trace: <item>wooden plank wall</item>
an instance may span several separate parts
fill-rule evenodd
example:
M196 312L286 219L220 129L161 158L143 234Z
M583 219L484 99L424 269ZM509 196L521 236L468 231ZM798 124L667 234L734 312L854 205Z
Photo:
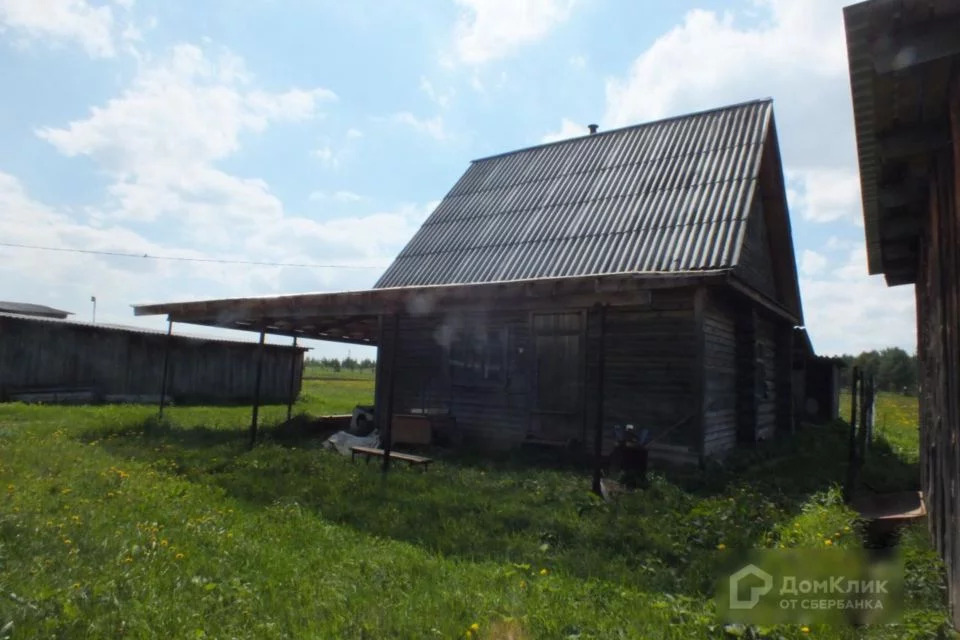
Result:
M778 403L778 379L777 374L778 360L777 356L778 352L777 327L773 321L759 316L756 323L757 331L757 357L758 363L762 364L762 378L756 403L757 417L757 436L760 441L772 438L776 430L778 415L777 407Z
M694 383L697 375L694 362L696 347L694 337L693 289L653 290L650 304L642 307L612 307L607 312L605 347L604 439L603 450L607 455L614 446L612 425L631 423L638 427L651 429L655 433L670 426L695 409ZM652 450L652 457L679 463L696 462L699 455L698 424L695 419L674 431ZM594 395L597 357L590 355L587 360L587 395ZM588 353L594 354L597 332L595 316L591 315L588 331ZM587 414L593 416L594 407L588 401Z
M921 228L920 260L916 290L920 376L921 475L929 515L929 525L934 542L946 565L951 609L955 626L960 627L960 492L956 489L960 480L960 369L960 271L960 83L954 81L951 97L951 112L952 149L939 154L935 159L930 186L928 211Z
M708 295L704 321L704 335L705 339L704 364L705 373L704 382L704 454L709 457L721 457L737 445L738 411L738 364L736 315L738 311L734 304L715 290L711 290Z
M49 387L91 387L101 395L159 396L167 336L73 324L36 321L4 317L0 319L0 388ZM190 338L174 334L171 345L167 393L180 402L244 402L252 400L257 360L257 345ZM262 402L286 402L290 383L290 357L294 358L294 389L299 392L302 373L303 351L269 345L265 348L261 395Z
M745 239L739 262L736 268L736 274L751 286L775 300L779 299L773 267L769 236L763 207L760 198L757 198L752 206Z
M399 349L396 360L394 403L395 414L426 411L447 412L455 417L459 435L466 441L497 448L519 444L526 435L529 423L530 368L529 315L526 311L461 312L420 316L401 316L399 330ZM503 330L507 338L505 363L506 371L501 384L472 387L454 385L450 379L447 349L456 332L471 329L479 331ZM391 332L386 331L378 359L389 358L389 350L393 348ZM378 402L382 403L382 385L378 379Z

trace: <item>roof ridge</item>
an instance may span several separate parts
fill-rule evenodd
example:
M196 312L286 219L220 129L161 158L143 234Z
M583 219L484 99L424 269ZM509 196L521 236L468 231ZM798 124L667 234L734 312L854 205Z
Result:
M753 105L774 103L772 97L748 100L720 107L710 108L684 114L666 117L598 132L594 134L589 133L579 136L528 146L505 152L484 156L471 160L471 164L538 149L567 144L587 138L591 139L603 137L633 129L637 129L669 122L687 119L714 113L738 109Z

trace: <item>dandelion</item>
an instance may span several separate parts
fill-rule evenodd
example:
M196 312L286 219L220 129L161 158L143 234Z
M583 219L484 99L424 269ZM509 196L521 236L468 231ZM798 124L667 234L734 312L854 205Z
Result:
M160 544L160 545L164 547L168 546L168 540L166 539L161 539Z
M802 633L809 633L810 629L806 626L802 626L800 629Z
M68 546L72 544L72 541L68 538L64 538L63 541L64 544Z
M548 575L549 571L548 569L544 568L540 570L539 574L542 576L544 576Z
M183 559L185 557L183 553L177 553L175 556L176 559L179 560Z
M127 556L124 558L124 562L127 563L131 563L133 562L133 558L131 556Z
M479 625L478 623L474 623L470 625L470 630L474 632L475 633L479 631Z
M722 550L721 551L726 549L726 545L723 543L721 543L716 546L717 551L718 550Z
M834 542L830 539L825 539L824 544L827 546L831 546L833 543Z

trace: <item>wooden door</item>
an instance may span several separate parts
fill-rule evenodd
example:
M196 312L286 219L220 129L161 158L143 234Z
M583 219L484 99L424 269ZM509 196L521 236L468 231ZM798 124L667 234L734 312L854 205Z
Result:
M583 440L583 429L584 329L583 315L578 312L559 313L535 313L532 317L534 357L534 394L530 434L531 438L559 441Z

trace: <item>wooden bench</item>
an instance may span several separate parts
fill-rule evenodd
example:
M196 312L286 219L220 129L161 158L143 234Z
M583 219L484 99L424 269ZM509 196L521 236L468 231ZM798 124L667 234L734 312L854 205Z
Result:
M429 464L433 462L432 458L394 451L390 451L390 457L391 461L395 459L409 463L411 467L415 465L421 465L425 471ZM386 453L383 449L360 446L351 446L351 459L355 460L357 454L363 455L368 463L372 457L384 457Z

